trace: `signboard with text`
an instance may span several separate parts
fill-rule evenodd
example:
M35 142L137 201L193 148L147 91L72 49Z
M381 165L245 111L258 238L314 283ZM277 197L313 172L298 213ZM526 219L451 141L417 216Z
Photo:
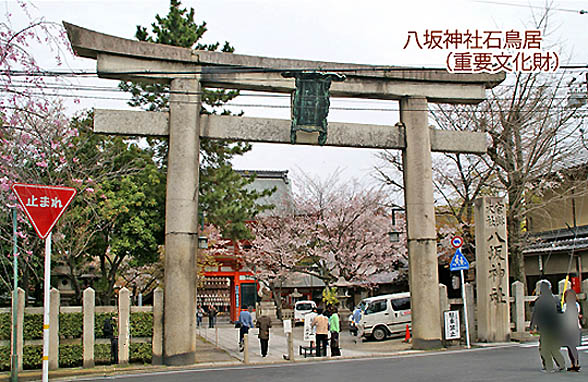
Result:
M51 231L70 203L76 194L76 190L74 188L55 186L23 184L16 183L12 185L12 189L39 237L44 240Z
M460 328L459 311L445 311L444 314L445 339L449 340L460 339Z

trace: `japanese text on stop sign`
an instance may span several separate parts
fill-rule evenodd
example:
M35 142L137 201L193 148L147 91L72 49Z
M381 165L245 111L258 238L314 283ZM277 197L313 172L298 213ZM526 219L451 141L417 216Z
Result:
M26 205L28 207L32 207L55 208L62 208L63 206L61 201L58 197L50 198L46 196L37 197L33 195L27 198Z

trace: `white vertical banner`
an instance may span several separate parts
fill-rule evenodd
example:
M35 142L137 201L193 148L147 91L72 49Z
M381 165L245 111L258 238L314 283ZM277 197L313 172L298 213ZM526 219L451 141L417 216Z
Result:
M460 326L459 311L444 311L444 317L445 339L447 340L460 339Z

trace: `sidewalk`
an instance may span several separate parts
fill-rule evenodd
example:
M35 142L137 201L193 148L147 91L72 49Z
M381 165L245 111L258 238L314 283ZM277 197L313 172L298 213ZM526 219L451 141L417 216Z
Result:
M95 376L111 376L129 374L140 372L155 372L167 370L178 370L203 367L232 366L242 364L244 354L238 351L238 341L239 331L231 323L223 322L213 329L202 327L197 329L196 364L180 367L154 366L149 364L111 365L105 365L92 368L66 368L50 371L50 380L70 381L79 378ZM396 354L421 353L411 350L411 345L402 342L402 338L392 339L380 342L359 340L347 331L340 334L340 343L342 356L333 358L360 358L388 356ZM284 334L282 325L276 325L271 328L268 355L265 359L261 357L258 336L258 329L252 329L249 333L249 358L250 364L268 364L288 362L282 357L287 354L287 338ZM303 327L298 326L293 328L295 361L302 361L306 359L299 353L299 345L309 346L303 340ZM41 381L41 370L24 370L19 373L19 381ZM10 372L1 372L0 377L0 382L10 381ZM307 361L320 360L314 357L307 357ZM218 327L218 348L216 344L216 337Z
M391 339L380 342L364 342L350 335L348 330L340 333L340 344L342 357L347 358L384 356L400 352L409 352L412 345L404 343L401 339ZM249 331L249 363L272 363L284 361L283 355L288 355L287 339L282 326L275 325L270 331L269 350L266 358L261 357L260 344L258 338L258 329L254 328ZM197 333L204 339L215 345L218 329L218 346L224 350L231 356L241 361L244 359L244 354L238 350L239 330L228 324L221 324L213 329L205 327L199 328ZM299 346L308 346L309 342L303 342L303 329L300 325L293 329L294 341L294 350L295 360L303 360L304 356L299 354Z
M150 364L131 364L127 365L102 365L91 368L62 368L49 372L49 380L72 380L76 378L87 376L104 376L119 375L138 372L154 372L163 370L182 369L181 367L154 366ZM240 361L231 356L227 352L202 338L197 338L196 363L183 368L216 365L235 365L240 364ZM24 370L19 372L19 381L40 381L42 376L41 370ZM10 372L0 372L0 382L6 382L10 381Z

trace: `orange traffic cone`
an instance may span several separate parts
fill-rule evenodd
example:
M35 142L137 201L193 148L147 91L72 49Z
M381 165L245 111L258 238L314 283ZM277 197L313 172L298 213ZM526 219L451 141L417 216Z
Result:
M404 341L405 343L409 343L410 341L411 336L410 334L409 325L407 324L406 326L405 337Z

